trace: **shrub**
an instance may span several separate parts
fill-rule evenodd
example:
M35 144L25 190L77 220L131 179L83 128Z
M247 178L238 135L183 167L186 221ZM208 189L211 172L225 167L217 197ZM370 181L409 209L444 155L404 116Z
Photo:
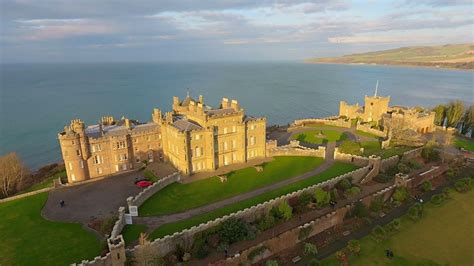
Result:
M270 215L266 215L261 219L260 219L256 226L258 230L263 231L267 230L275 226L276 222L274 216Z
M339 181L337 185L336 186L336 187L341 189L341 190L345 191L350 188L352 187L352 186L351 182L347 179L341 179L343 180Z
M321 264L321 262L316 258L314 258L310 260L308 264L308 266L320 266Z
M467 177L466 178L462 178L455 182L455 189L459 192L466 192L470 190L471 190L473 183L471 178Z
M313 229L313 228L311 225L306 227L301 228L298 235L298 239L301 241L305 239L309 236Z
M438 205L442 203L445 199L445 195L443 194L436 194L431 197L431 202L434 204Z
M209 253L209 249L208 245L202 242L200 243L199 243L196 249L195 256L197 258L201 259L207 257Z
M357 195L361 192L360 188L356 186L354 186L349 189L345 191L344 195L349 198L349 197L353 197Z
M409 160L411 161L404 162L412 169L420 169L424 166L418 162L414 160Z
M386 183L390 182L394 179L394 175L393 174L385 173L379 173L373 180L379 183Z
M316 201L317 206L319 207L323 207L329 204L330 198L329 192L325 191L319 187L317 187L314 193L314 197Z
M426 159L425 160L430 162L439 161L440 158L439 153L435 148L436 148L436 143L429 142L425 147L423 147L421 154L422 158Z
M279 266L279 265L278 261L274 260L269 260L266 262L266 266Z
M407 174L410 172L410 167L404 163L400 162L397 166L399 172Z
M344 251L342 250L340 250L336 252L335 255L336 259L342 262L343 261L346 259L346 255Z
M387 224L387 228L389 231L394 232L399 230L401 225L401 220L398 218L395 219L391 221L391 222Z
M318 252L317 248L314 244L306 242L305 244L304 242L304 250L303 252L305 256L313 256L317 254Z
M397 201L398 202L403 202L409 197L409 193L407 189L408 188L402 187L397 187L395 191L392 196L393 200Z
M421 204L420 203L416 203L408 210L408 214L409 218L415 221L419 220L422 216L423 208Z
M219 231L218 229L218 234L221 240L227 243L231 244L245 239L248 235L249 234L249 230L247 225L244 221L237 219L232 218L223 222L220 226Z
M339 197L339 194L337 189L335 188L331 190L330 195L330 200L335 201L337 201Z
M250 252L249 253L247 257L251 262L255 257L256 257L264 253L268 248L265 246L263 245L254 249Z
M359 255L361 247L360 245L360 241L355 239L352 239L348 241L347 249L352 253L357 256Z
M372 230L372 234L374 238L376 241L380 241L385 239L387 234L385 230L382 226L378 225Z
M311 194L306 192L305 192L301 194L298 199L299 200L299 204L303 206L305 206L309 204L311 202L312 198Z
M285 220L287 221L291 219L292 217L292 208L288 203L287 201L283 201L279 204L278 208L284 219Z
M281 211L275 206L273 206L272 209L271 209L269 214L274 217L275 221L278 221L282 219L283 217L283 213L281 213Z
M383 198L381 197L375 197L371 202L370 207L369 207L371 211L377 213L381 211L383 206Z
M432 183L429 181L424 181L420 186L422 191L426 192L431 190L432 188Z
M359 202L356 202L353 209L351 213L352 215L360 218L367 217L369 213L367 208L361 201L357 201Z

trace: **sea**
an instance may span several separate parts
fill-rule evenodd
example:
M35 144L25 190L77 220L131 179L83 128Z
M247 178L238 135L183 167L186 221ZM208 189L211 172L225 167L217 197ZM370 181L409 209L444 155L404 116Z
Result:
M0 64L0 156L15 151L27 165L34 170L43 165L61 161L57 135L71 119L80 118L87 124L96 124L103 115L112 115L117 118L124 116L144 122L150 120L152 109L157 107L165 111L170 111L173 96L185 97L187 93L196 98L203 94L206 105L217 107L223 97L237 99L248 115L267 117L268 124L286 124L300 118L331 116L337 114L340 100L363 104L364 95L373 95L377 81L379 81L378 95L391 96L391 105L420 106L428 107L458 99L472 105L474 86L474 72L470 71L427 68L369 65L311 64L296 62L232 62L200 63L94 63Z

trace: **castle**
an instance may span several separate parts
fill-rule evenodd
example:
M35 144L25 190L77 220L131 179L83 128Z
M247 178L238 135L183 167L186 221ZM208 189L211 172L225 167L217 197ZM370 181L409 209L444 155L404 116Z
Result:
M144 161L152 162L156 160L169 162L180 171L187 175L204 171L212 171L227 165L246 162L251 159L266 157L266 118L248 116L236 100L222 99L220 108L213 108L204 104L203 96L199 96L198 101L188 96L181 102L177 96L173 98L172 112L168 112L163 115L160 109L154 108L152 115L152 122L142 123L124 117L118 121L111 117L103 117L98 124L86 127L83 121L77 119L72 121L58 136L69 182L72 183L109 175L141 167Z
M350 105L343 101L340 102L339 117L350 119L357 119L361 122L366 123L372 123L378 126L383 130L394 131L412 130L418 133L423 134L431 132L435 129L434 118L435 120L435 113L414 107L410 108L401 106L389 106L390 96L386 97L377 96L377 87L374 96L365 96L364 100L365 104L364 106L358 106L360 104Z

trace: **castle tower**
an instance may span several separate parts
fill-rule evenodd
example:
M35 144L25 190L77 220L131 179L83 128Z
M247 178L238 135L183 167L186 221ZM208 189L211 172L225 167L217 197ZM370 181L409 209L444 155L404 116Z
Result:
M87 164L87 159L90 155L87 138L85 135L84 123L80 120L72 120L70 126L66 126L64 132L59 133L58 137L60 144L68 178L68 182L72 183L82 181L89 179L89 174Z

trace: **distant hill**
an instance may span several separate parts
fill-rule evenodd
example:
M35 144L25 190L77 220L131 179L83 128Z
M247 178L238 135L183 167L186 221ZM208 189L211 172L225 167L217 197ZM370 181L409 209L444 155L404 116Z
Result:
M448 44L450 45L436 46L426 46L406 47L388 50L356 54L346 55L341 57L311 58L304 61L308 63L331 63L354 64L375 64L398 65L423 66L430 67L455 68L460 69L474 69L474 44Z

